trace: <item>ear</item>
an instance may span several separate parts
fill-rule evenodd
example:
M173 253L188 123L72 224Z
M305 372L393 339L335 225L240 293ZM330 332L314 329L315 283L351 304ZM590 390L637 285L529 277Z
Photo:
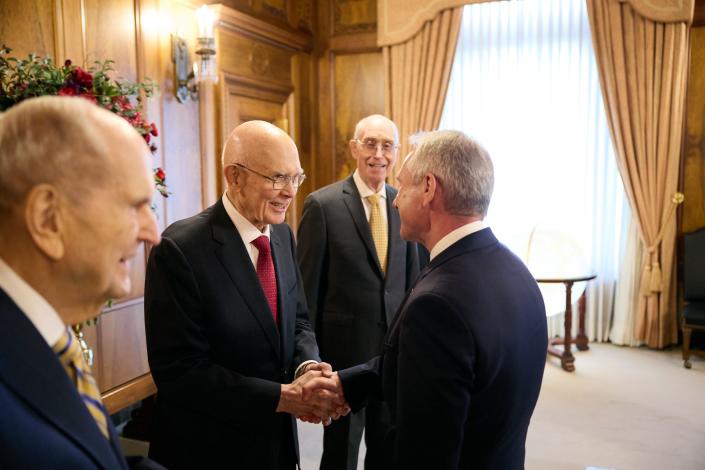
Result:
M357 144L355 140L356 139L352 139L348 142L349 150L350 148L351 157L356 160Z
M429 173L423 177L422 183L422 205L425 207L430 206L434 200L438 200L440 192L440 187L436 178L433 174Z
M66 227L61 197L57 189L51 184L40 184L31 189L26 199L25 210L25 222L28 233L39 250L52 260L60 260L64 256L66 248L65 243L65 233Z
M228 187L235 185L242 184L241 177L241 173L238 168L234 165L228 165L224 168L223 173L227 183Z

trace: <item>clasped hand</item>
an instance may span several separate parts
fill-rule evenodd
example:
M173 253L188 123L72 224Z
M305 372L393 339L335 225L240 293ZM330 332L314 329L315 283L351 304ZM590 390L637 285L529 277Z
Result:
M345 400L340 380L329 364L325 363L307 365L306 371L290 384L282 384L280 401L276 411L289 413L306 422L329 424L335 419L348 414L350 409Z

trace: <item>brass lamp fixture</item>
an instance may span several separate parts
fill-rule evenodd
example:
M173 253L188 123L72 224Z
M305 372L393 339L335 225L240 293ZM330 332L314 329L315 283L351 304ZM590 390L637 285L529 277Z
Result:
M174 84L175 96L180 103L184 103L191 99L195 101L198 97L198 83L206 80L215 81L217 76L215 70L215 46L214 29L215 13L204 4L197 10L198 26L197 48L195 52L199 58L198 63L191 66L190 57L186 40L178 34L172 34L172 60L174 64Z

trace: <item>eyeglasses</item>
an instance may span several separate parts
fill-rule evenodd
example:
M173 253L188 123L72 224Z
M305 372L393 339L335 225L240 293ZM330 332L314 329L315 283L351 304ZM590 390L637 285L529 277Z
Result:
M285 175L279 175L271 177L258 172L249 168L244 165L238 163L234 163L233 165L244 169L262 177L272 182L274 190L281 190L285 188L290 184L295 188L297 188L303 183L306 178L306 174L298 174L293 176Z
M400 146L388 141L379 141L375 139L366 139L362 141L358 139L354 139L357 143L362 145L364 149L371 153L376 153L377 149L381 150L383 154L390 154Z

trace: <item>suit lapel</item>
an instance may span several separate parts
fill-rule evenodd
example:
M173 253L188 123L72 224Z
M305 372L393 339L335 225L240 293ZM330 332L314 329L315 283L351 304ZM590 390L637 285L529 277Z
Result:
M211 222L214 238L220 245L216 250L216 254L251 314L255 317L275 352L280 355L279 334L255 269L238 232L224 208L223 203L219 200L213 207Z
M374 261L379 276L383 276L383 274L378 258L367 219L365 213L360 194L356 187L352 175L345 180L343 187L343 200L354 222L359 235L363 241L369 254Z
M16 392L30 407L74 442L93 458L98 465L104 468L112 468L119 462L124 466L122 455L112 441L108 441L101 433L85 405L81 400L73 384L54 354L34 326L4 292L0 288L0 311L3 317L4 328L0 328L0 341L3 353L0 357L0 379ZM111 440L116 437L109 421Z
M272 255L276 273L279 320L279 333L281 341L281 345L289 344L289 339L293 334L292 328L289 320L292 316L288 313L292 303L288 301L287 294L288 287L290 283L283 265L286 259L286 255L285 248L279 234L274 230L274 226L270 226L270 236L272 251Z

